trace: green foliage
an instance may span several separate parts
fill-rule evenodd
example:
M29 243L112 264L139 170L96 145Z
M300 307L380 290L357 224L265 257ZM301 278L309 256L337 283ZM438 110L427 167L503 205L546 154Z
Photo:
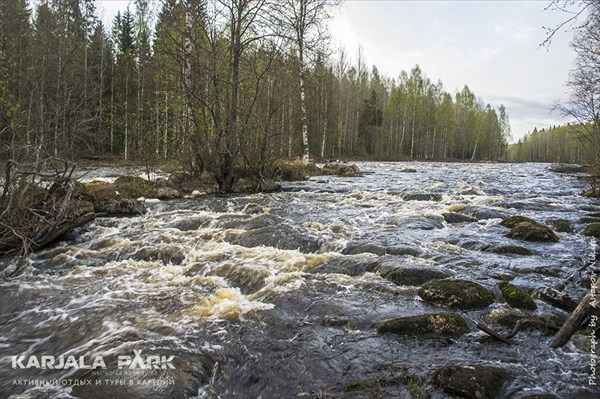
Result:
M144 163L150 168L160 162L173 161L190 166L195 174L247 170L261 180L275 170L276 160L303 154L302 129L303 110L299 93L300 57L294 46L283 48L269 38L273 11L254 2L162 1L159 12L153 13L147 0L134 1L135 9L117 14L108 32L95 15L94 2L63 0L37 3L33 19L24 0L7 0L0 3L0 59L0 107L2 128L12 133L0 136L1 156L30 161L49 155L69 158L107 156ZM394 79L381 75L376 67L368 68L361 56L353 66L344 54L334 60L317 51L314 61L304 60L306 122L311 155L321 158L362 155L379 158L412 159L452 158L497 160L504 156L509 130L507 111L486 106L467 86L457 94L446 92L441 82L432 82L418 65ZM240 6L252 8L238 14L227 11Z
M509 159L514 162L541 162L564 163L589 163L594 161L597 155L595 147L590 145L585 139L584 135L587 130L585 126L568 124L563 126L553 127L546 129L539 130L536 128L517 142L518 143L509 145Z

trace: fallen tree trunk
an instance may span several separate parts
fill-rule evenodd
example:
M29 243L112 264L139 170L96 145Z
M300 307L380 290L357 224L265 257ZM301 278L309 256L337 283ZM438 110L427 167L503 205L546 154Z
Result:
M0 215L0 256L9 256L18 255L23 258L29 251L39 249L51 243L73 229L87 223L95 218L94 207L92 203L87 201L80 189L81 185L71 178L72 170L69 174L66 166L65 172L56 176L51 184L41 182L34 173L8 174L2 196L2 211Z
M600 292L600 279L599 277L591 287L589 291L576 308L554 337L550 344L551 349L561 347L567 343L571 337L579 328L581 324L587 315L591 314L591 311L597 309L598 307L597 297Z

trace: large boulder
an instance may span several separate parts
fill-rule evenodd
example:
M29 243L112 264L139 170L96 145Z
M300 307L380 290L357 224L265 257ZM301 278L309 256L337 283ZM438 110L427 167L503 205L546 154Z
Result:
M500 224L511 229L507 235L509 237L527 241L557 242L559 239L557 235L548 227L529 218L522 216L511 216L504 219Z
M416 336L420 337L425 335L429 335L451 337L459 337L469 332L469 328L464 318L456 313L446 312L438 313L405 317L401 317L387 320L377 325L378 333L392 333L402 335Z
M327 163L323 166L322 171L323 169L323 174L327 175L350 176L355 176L360 175L360 170L357 165L337 162L332 163Z
M500 282L499 287L505 299L510 306L514 308L535 310L537 307L530 294L526 291L507 282Z
M593 223L589 225L585 228L584 234L587 236L591 236L600 239L600 223Z
M433 383L445 392L449 394L471 399L495 399L499 396L503 387L509 380L512 375L509 371L495 366L479 365L449 365L441 368L436 371L433 376Z
M513 228L509 232L507 235L508 237L526 241L557 242L559 239L558 237L549 227L536 223L527 222L523 222L518 224Z
M402 285L417 286L432 280L451 277L454 273L442 267L430 265L414 263L404 261L400 258L390 257L383 257L367 265L366 270L370 272L378 273L384 278L398 285Z
M418 292L419 296L426 302L437 306L455 308L464 310L485 308L494 302L494 295L488 289L481 285L470 281L450 278L448 279L436 280L428 282L421 287Z

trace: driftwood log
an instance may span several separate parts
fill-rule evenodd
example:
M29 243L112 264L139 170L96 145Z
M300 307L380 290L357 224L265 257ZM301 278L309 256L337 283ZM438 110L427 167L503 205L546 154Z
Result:
M592 286L590 290L576 308L554 337L550 344L551 349L561 347L567 343L572 336L579 328L586 316L597 310L600 306L598 302L598 295L600 295L600 278L598 278Z

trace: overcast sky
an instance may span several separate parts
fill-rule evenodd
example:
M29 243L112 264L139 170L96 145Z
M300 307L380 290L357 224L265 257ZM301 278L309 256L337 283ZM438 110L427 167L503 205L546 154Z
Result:
M344 47L351 57L355 58L360 45L368 66L376 65L380 72L389 77L397 77L402 70L410 70L417 63L432 81L442 80L446 90L453 93L467 84L475 94L494 107L504 104L508 111L515 141L536 126L540 128L564 122L558 114L551 112L552 104L566 95L565 82L573 62L573 53L569 46L571 32L560 32L549 49L539 47L546 34L542 26L554 26L564 19L564 15L556 11L544 11L548 1L404 1L346 0L335 12L335 17L331 23L332 48ZM99 2L99 11L104 13L104 21L108 24L117 10L126 8L129 1L105 0Z

